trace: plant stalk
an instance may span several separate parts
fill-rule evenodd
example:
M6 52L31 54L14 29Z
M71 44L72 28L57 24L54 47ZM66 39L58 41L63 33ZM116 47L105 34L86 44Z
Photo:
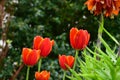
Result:
M77 61L79 50L76 50L75 56L75 60L73 68L74 71L77 63Z
M64 71L63 80L65 80L66 73L65 69Z
M101 17L100 24L98 29L98 33L97 46L99 48L101 48L101 44L100 37L102 37L103 30L104 24L104 20L103 13L101 13Z
M27 67L26 79L27 80L29 80L29 76L30 66Z
M40 72L42 60L42 59L41 57L38 63L38 72Z

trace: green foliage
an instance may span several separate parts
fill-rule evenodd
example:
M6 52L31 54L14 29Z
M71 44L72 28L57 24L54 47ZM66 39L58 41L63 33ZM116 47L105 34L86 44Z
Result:
M55 40L56 40L55 44L53 48L53 52L58 55L59 54L71 54L72 56L72 53L76 53L74 51L70 46L67 40L67 36L66 38L67 34L65 33L60 34L62 35L56 36Z
M95 41L97 37L98 21L97 23L98 18L91 14L90 14L86 7L84 6L84 2L87 0L18 0L18 3L11 2L14 0L6 0L6 12L10 13L11 15L10 24L8 28L7 39L11 41L12 41L11 46L9 49L8 53L2 64L2 66L0 66L0 79L3 79L4 77L8 80L19 67L21 63L21 51L23 47L27 47L32 48L32 43L34 36L39 35L43 36L44 37L50 37L50 38L55 40L55 44L51 53L47 60L41 65L46 67L45 68L45 69L50 70L51 72L51 80L60 80L62 75L61 74L61 70L57 62L58 56L58 54L70 54L74 55L74 50L72 49L71 48L69 44L69 32L70 28L75 26L76 27L84 29L87 29L91 35L91 42ZM105 22L106 29L110 32L117 37L118 41L120 38L120 14L117 18L116 16L114 20L112 20L106 19ZM25 76L26 68L27 67L24 67L16 79L21 80L19 79L23 80ZM35 65L35 67L31 69L31 74L30 79L33 79L34 77L34 72L37 70ZM103 35L104 39L107 40L110 44L111 45L115 43L109 41L109 38ZM2 30L0 28L0 35L2 34ZM61 77L57 78L59 77L55 74L57 74ZM17 65L14 65L14 63L17 63ZM60 72L58 71L59 69L60 71ZM44 69L44 67L42 68L43 69Z

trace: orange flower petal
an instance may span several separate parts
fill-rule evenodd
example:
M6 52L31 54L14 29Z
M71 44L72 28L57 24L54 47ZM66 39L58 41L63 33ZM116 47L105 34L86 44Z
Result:
M74 64L74 57L72 56L67 56L67 63L70 68L72 68Z
M27 48L23 48L22 53L22 59L25 65L26 64L28 66L34 66L37 62L40 56L40 51L38 50L34 50Z
M72 28L70 31L70 42L72 47L74 48L75 44L75 41L74 41L76 33L78 32L78 29L76 28Z
M45 70L41 72L35 72L35 76L36 80L49 80L50 76L50 72L48 72Z
M40 52L41 57L47 57L52 49L52 43L49 38L45 38L41 44L40 46L41 54Z
M60 56L62 55L59 55L59 63L62 69L66 70L67 68L65 64L67 63L66 58L66 56L64 55Z
M79 49L77 50L82 49L83 49L83 45L85 44L85 36L87 35L84 35L83 30L79 30L75 37L75 41L74 39L75 43L75 49Z
M33 47L33 48L38 50L41 43L43 39L41 36L36 36L35 38L34 36Z
M120 10L113 10L112 13L116 15L118 15L119 11Z
M32 50L28 48L23 48L22 53L22 58L24 63L26 64L27 63L28 55L28 53L29 55Z
M88 10L92 10L95 4L95 1L93 0L89 0L85 2L86 3L84 4L88 6Z
M54 44L54 40L51 41L52 47Z
M59 56L59 62L60 66L62 69L67 70L68 68L67 67L73 68L72 67L74 63L74 57L72 56L60 55Z
M88 30L84 30L84 33L83 31L85 38L85 44L84 46L85 48L88 43L90 39L90 34L86 31Z
M95 15L100 15L98 14L105 13L103 14L107 17L110 16L110 17L114 15L118 15L118 14L120 10L120 0L87 0L85 3L85 5L87 5L88 10L92 11L92 13L93 11Z

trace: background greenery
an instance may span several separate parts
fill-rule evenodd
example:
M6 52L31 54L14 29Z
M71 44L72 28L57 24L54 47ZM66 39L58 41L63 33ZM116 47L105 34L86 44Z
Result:
M7 39L13 42L10 44L12 45L9 49L8 53L6 57L3 61L3 64L0 70L0 80L5 79L5 80L9 79L18 68L20 66L21 62L21 51L23 47L27 47L32 48L32 44L34 36L39 35L43 36L44 37L50 37L50 38L55 40L55 44L52 51L49 56L45 59L43 61L42 66L42 70L46 69L51 72L51 79L49 80L60 80L62 77L62 73L58 63L58 54L64 54L68 55L69 54L74 55L74 52L69 43L69 31L72 27L76 27L80 29L86 29L91 35L91 37L89 45L87 45L91 47L91 44L93 44L93 42L96 42L97 36L98 24L99 16L95 16L89 12L84 4L85 0L14 0L19 2L15 2L12 0L6 0L6 12L10 13L11 15L10 23L8 28ZM115 37L120 41L120 15L119 15L113 19L107 18L105 18L105 28ZM24 80L25 78L26 67L24 65L24 67L19 74L16 80ZM37 70L35 65L35 67L31 69L31 73L30 80L33 80L34 76L34 72ZM110 41L109 37L105 36L103 32L103 34L104 39L108 41L112 47L113 44L115 44ZM0 29L0 33L3 33Z

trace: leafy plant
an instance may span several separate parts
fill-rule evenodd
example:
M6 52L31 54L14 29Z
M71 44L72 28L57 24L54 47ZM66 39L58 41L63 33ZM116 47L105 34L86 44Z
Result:
M99 48L95 46L95 50L93 51L87 47L87 49L82 52L83 58L78 60L80 64L79 67L79 73L78 73L71 69L70 68L71 73L72 71L73 77L68 77L72 80L119 80L120 72L120 58L118 53L117 48L116 46L112 48L110 48L108 43L101 37L100 36L100 40L102 43L102 49ZM109 33L104 29L105 32L109 35L111 39L117 43L119 46L119 44L115 38Z

